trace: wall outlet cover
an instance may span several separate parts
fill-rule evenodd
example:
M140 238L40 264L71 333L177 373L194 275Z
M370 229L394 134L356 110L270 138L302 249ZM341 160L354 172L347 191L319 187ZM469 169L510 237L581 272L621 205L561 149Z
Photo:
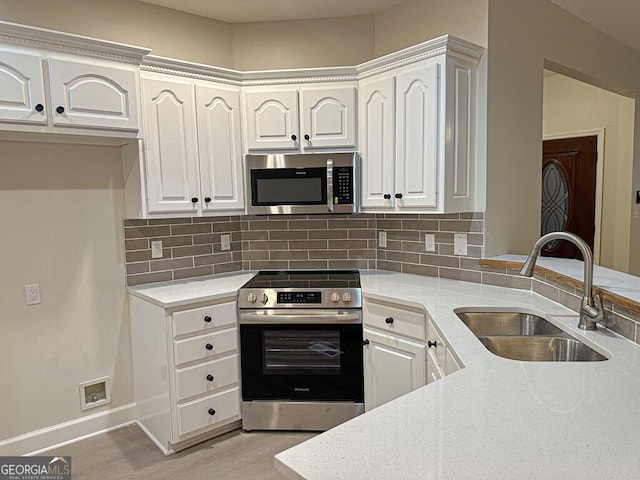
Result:
M162 258L163 256L163 248L162 241L160 240L154 240L156 241L151 241L151 246L152 258Z
M378 246L381 248L386 248L387 246L387 232L383 231L380 231L378 234Z
M230 250L230 234L224 234L222 235L221 236L221 250Z
M430 252L434 252L436 251L435 238L435 234L425 234L425 251Z
M25 291L26 305L35 305L41 303L40 290L39 284L24 285Z
M458 233L460 234L454 234L454 255L460 255L467 256L467 234Z

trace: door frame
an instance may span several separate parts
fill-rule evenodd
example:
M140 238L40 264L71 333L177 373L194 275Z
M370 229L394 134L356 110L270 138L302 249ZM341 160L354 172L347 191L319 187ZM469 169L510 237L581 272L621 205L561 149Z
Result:
M580 137L593 136L597 136L597 151L595 204L594 233L594 248L593 255L595 264L600 264L600 258L601 231L602 209L602 202L604 171L604 151L606 127L598 129L575 131L559 134L547 135L543 135L543 142L547 140L554 140Z

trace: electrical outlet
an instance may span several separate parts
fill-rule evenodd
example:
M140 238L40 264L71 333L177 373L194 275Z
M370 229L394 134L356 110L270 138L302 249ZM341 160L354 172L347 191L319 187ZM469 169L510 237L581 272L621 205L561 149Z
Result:
M162 258L163 256L163 248L162 241L160 240L154 240L156 241L151 241L151 254L152 258Z
M230 250L230 235L228 234L225 234L221 235L221 250Z
M383 231L380 231L378 234L378 246L381 248L386 248L387 246L387 232Z
M454 255L462 255L467 256L467 234L454 234Z
M435 240L435 235L433 234L425 234L425 250L428 252L434 252L436 251Z
M26 305L35 305L41 303L40 290L39 284L31 284L29 285L25 285Z

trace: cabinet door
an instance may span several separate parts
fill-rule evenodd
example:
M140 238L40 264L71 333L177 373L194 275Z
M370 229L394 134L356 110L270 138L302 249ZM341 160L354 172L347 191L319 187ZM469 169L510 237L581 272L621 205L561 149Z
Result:
M369 410L407 393L425 384L425 345L403 339L399 337L377 333L371 330L365 329L364 336L370 343L364 348L365 388L365 409Z
M306 151L317 148L356 148L356 89L352 87L337 87L335 88L306 88L301 90L301 144Z
M0 120L34 124L46 124L47 118L47 112L45 106L45 98L43 77L42 60L40 56L28 54L0 51ZM41 112L39 107L36 109L37 104L42 107Z
M48 59L52 106L54 110L51 114L54 126L90 127L125 130L138 130L136 78L135 70L79 63L53 58Z
M396 190L397 206L410 208L423 207L435 208L437 198L438 128L438 88L439 64L424 65L419 63L402 69L397 76L397 147L396 170Z
M147 171L148 197L148 213L184 212L197 213L200 202L193 91L191 83L143 78L143 97L145 117L145 151Z
M275 149L294 150L300 147L298 96L297 90L289 90L273 92L251 91L246 92L247 136L248 150L266 150Z
M395 77L391 76L361 83L360 89L359 116L360 142L362 181L362 207L393 208L395 203L395 147Z
M243 181L240 106L240 91L196 84L196 111L202 199L202 212L244 210L244 194Z

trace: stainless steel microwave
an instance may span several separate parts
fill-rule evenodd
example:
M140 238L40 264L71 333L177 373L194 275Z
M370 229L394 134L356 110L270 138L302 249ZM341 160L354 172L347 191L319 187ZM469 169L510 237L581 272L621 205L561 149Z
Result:
M247 214L310 214L353 213L357 212L357 182L358 184L357 153L317 153L312 154L286 154L246 155L246 176Z

